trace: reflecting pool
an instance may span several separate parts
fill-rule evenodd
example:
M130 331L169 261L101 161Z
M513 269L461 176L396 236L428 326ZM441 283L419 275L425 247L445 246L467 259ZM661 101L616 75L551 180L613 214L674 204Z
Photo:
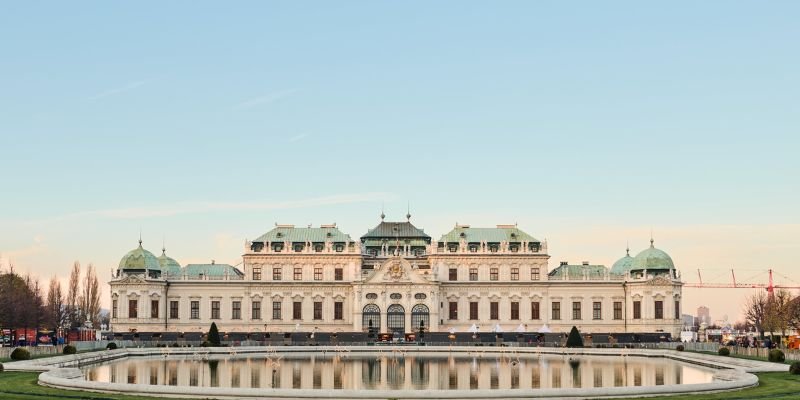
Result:
M226 355L162 356L127 358L106 363L82 367L85 379L93 381L136 384L208 387L304 389L387 389L391 390L430 389L435 390L575 388L675 385L712 382L714 375L714 369L667 359L624 356L581 356L518 354L511 352L507 354L457 353L450 355L430 355L384 352L370 355L341 353L275 354L243 355Z

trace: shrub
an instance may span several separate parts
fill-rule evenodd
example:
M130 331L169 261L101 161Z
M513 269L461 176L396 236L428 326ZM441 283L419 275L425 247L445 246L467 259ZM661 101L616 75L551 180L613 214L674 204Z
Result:
M783 363L785 360L785 356L783 352L781 350L777 349L773 349L769 351L768 356L768 360L771 362Z
M66 355L70 355L78 353L77 352L77 350L75 346L70 345L66 345L63 349L62 353Z
M17 348L11 353L10 357L11 359L16 361L21 360L30 360L31 356L30 357L30 353L27 349L21 348Z
M684 345L678 345L676 348L677 351L681 351L681 352L685 350Z
M180 347L176 341L175 343L173 343L171 347L175 348Z
M211 343L210 342L206 340L201 343L201 347L211 347Z
M4 367L2 363L0 363L0 372L3 372L4 371Z
M726 347L722 347L718 350L718 354L721 356L729 356L730 354L730 350Z
M218 329L215 323L213 321L210 328L210 329L208 333L208 341L212 346L217 347L221 345L221 343Z
M116 350L118 347L116 343L114 342L109 342L106 347L106 349L111 350Z
M583 340L577 328L573 326L570 332L566 343L566 347L583 347L584 345Z
M796 361L791 364L789 372L792 374L796 375L800 375L800 361ZM0 371L2 371L2 367L0 364Z

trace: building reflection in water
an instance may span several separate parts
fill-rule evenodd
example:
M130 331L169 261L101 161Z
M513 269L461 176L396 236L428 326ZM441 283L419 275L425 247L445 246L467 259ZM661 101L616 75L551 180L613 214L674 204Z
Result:
M589 356L571 359L555 355L502 357L491 353L473 353L467 354L419 356L399 353L393 354L300 357L287 354L278 361L252 355L221 357L209 360L191 359L138 358L117 360L83 368L84 375L87 380L104 382L180 386L300 389L405 390L419 390L521 389L623 386L649 386L712 382L714 370L696 365L679 363L662 358L611 357Z

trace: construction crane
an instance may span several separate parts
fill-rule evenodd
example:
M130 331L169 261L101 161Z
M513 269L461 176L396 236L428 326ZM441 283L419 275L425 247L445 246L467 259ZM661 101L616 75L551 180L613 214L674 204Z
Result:
M730 283L704 283L702 277L700 268L697 270L698 282L696 283L688 282L683 285L684 287L693 288L737 288L735 289L754 288L765 289L771 295L773 294L775 289L800 289L800 285L796 286L786 285L778 285L774 284L772 268L768 270L768 283L745 283L737 282L735 273L733 269L730 270L732 282ZM782 275L785 278L791 280L791 279Z

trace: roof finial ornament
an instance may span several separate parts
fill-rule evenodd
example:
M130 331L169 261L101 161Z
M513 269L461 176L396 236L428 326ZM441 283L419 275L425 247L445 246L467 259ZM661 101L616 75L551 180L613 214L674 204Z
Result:
M380 217L382 222L385 218L385 214L384 209L385 204L382 202L381 212Z
M410 201L408 201L407 206L407 214L406 216L408 221L410 221L411 216L410 211Z
M142 236L141 229L140 227L139 238L138 242L140 247L141 247L142 243Z
M162 255L165 255L165 234L163 238L162 236Z
M650 237L651 248L654 248L654 246L653 231L651 227L651 239Z
M626 241L626 256L630 256L629 251L630 253L629 242L629 241Z

